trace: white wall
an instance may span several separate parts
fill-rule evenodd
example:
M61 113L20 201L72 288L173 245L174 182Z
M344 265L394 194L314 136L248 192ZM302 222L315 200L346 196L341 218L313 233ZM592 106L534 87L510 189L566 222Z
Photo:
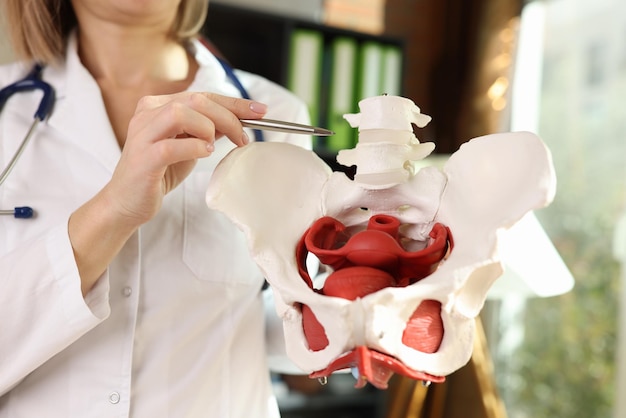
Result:
M322 20L323 14L323 0L210 0L209 7L209 14L211 3L220 3L225 5L241 7L264 12L280 14L281 15L316 22Z

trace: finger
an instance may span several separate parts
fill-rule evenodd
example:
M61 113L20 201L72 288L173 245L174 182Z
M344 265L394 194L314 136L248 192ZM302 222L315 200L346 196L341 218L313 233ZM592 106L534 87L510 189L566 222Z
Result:
M240 121L240 117L230 109L237 106L241 107L243 103L249 105L250 101L246 101L236 98L227 98L223 96L219 96L222 100L221 104L203 93L197 93L186 97L185 101L190 107L211 120L214 124L217 132L225 135L234 143L239 146L246 145L249 141L247 136ZM227 102L230 108L223 106Z
M206 92L184 92L167 95L149 96L142 97L138 103L135 113L160 107L170 102L178 100L186 101L190 98L195 99L199 99L195 96L200 96L207 100L212 101L224 107L236 115L239 119L256 118L262 117L267 111L267 105L259 102L247 99L226 96L214 93Z
M261 103L255 101L219 95L212 93L199 92L191 93L188 92L162 96L149 96L141 99L137 108L137 112L141 112L160 107L167 107L174 103L183 103L194 109L213 121L218 132L227 136L231 141L237 145L243 145L248 142L248 138L244 131L239 119L246 118L258 118L263 116L267 110L267 106Z
M267 111L267 105L256 101L227 96L211 93L203 93L212 101L219 104L234 113L239 119L254 118L262 117Z
M155 142L167 138L173 138L178 136L187 137L195 137L206 141L206 144L211 144L215 141L216 135L216 127L214 121L201 113L182 103L174 101L167 104L159 108L144 111L134 117L129 128L129 132L134 132L139 136L144 138L149 142Z
M154 159L148 159L152 161L157 161L161 164L168 166L181 162L190 161L209 156L214 151L213 144L207 145L206 141L196 138L173 138L160 141L155 144L151 147L149 152L155 153Z

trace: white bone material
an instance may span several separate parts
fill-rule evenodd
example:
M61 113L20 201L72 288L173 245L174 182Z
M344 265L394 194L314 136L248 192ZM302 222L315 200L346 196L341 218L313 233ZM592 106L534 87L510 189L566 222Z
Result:
M207 191L207 205L229 216L247 235L251 253L274 289L278 314L283 320L288 355L303 371L312 372L324 369L335 359L360 345L388 354L412 369L438 376L446 376L466 364L471 355L475 318L482 307L488 290L503 271L496 248L499 230L512 226L528 211L548 205L555 193L555 176L549 151L535 134L525 132L488 135L470 140L451 156L442 170L429 166L413 174L394 150L397 145L379 132L382 127L392 137L417 121L423 125L425 118L407 103L408 99L391 96L377 96L360 101L361 115L348 117L360 128L360 136L373 128L381 140L371 142L377 151L358 145L353 151L358 170L369 166L368 181L351 180L341 173L332 173L326 164L312 152L285 143L255 143L233 150L217 167ZM323 216L330 216L352 228L364 228L369 218L376 214L389 214L398 218L408 239L423 243L435 222L442 223L450 229L455 247L434 273L407 287L382 289L354 301L322 295L311 289L299 275L295 252L299 240L312 223ZM424 353L402 344L402 334L411 315L424 299L440 301L444 330L443 339L436 353ZM309 350L303 330L301 304L308 305L324 328L330 343L320 351ZM407 172L403 178L384 183L391 168ZM376 168L384 170L382 180L375 180ZM400 107L386 103L402 103Z
M364 130L377 129L400 130L409 131L413 130L411 124L415 124L421 128L426 126L431 120L430 116L422 114L420 110L412 100L403 97L383 95L371 98L365 98L359 102L359 108L361 112L356 114L347 114L343 117L349 122L352 127L358 127L360 132Z
M420 143L413 133L413 124L419 127L423 127L430 122L431 116L422 114L419 108L409 99L402 97L385 95L372 98L363 99L359 103L360 113L343 115L351 126L359 128L359 141L354 149L341 150L337 156L337 161L344 166L356 166L357 170L355 178L356 182L367 184L376 188L388 188L407 181L413 173L410 161L415 161L423 159L433 151L435 147L434 143Z

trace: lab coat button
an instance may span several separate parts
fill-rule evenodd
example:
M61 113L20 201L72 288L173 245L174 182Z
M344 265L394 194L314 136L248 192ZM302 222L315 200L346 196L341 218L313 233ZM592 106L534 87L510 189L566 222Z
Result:
M109 396L109 401L111 404L115 404L119 403L120 399L120 394L117 392L112 392Z
M129 297L132 293L132 288L128 286L127 286L122 289L122 295L126 297Z

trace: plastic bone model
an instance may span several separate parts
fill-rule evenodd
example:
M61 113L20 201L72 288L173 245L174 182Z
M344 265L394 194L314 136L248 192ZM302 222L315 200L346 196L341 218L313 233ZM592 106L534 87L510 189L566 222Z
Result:
M344 115L353 127L359 126L359 141L354 149L340 151L337 159L341 164L358 166L354 180L339 172L334 172L312 152L286 143L255 143L233 150L217 167L207 190L207 205L225 213L245 232L252 255L274 289L277 311L283 322L287 353L294 363L313 377L323 378L340 369L352 369L357 376L357 388L369 383L384 389L394 372L427 382L441 382L449 374L466 364L472 353L475 319L485 300L488 289L503 271L497 249L498 235L529 211L549 204L555 192L555 178L549 152L537 135L523 132L488 135L470 140L449 158L442 170L427 166L416 171L411 161L422 159L434 149L433 143L420 143L413 133L412 123L422 128L431 120L409 99L393 96L377 96L360 101L360 114ZM307 269L306 258L313 253L330 274L321 285Z

